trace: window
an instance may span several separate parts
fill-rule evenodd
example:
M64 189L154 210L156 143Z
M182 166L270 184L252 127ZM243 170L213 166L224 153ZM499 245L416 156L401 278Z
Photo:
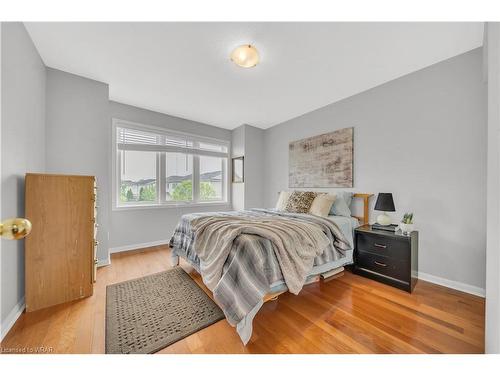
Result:
M114 119L113 124L113 143L114 153L113 162L115 170L113 183L115 194L113 201L116 208L131 207L206 204L228 202L227 192L228 188L227 170L228 162L229 143L225 141L210 139L193 135L185 134Z
M204 156L200 156L200 201L206 201L221 200L223 196L223 177L225 168L224 164L227 159L218 157Z
M119 159L121 160L120 173L120 203L139 202L156 202L157 193L156 182L156 153L148 152L121 150Z
M193 201L193 155L191 155L180 153L170 153L166 152L166 201L181 202Z

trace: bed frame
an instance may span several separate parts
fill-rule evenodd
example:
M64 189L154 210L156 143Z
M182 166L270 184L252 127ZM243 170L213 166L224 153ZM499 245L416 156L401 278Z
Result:
M369 201L373 194L369 193L354 193L352 198L358 198L363 199L363 215L361 216L352 216L354 217L359 220L359 221L361 225L365 225L369 223Z

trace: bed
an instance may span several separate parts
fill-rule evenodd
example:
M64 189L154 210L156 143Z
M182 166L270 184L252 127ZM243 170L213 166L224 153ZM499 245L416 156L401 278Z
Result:
M287 291L298 294L303 285L317 281L320 275L327 275L353 262L353 234L356 227L368 222L368 205L371 194L363 194L357 193L352 196L362 201L363 215L350 217L336 216L322 217L306 214L295 214L269 209L254 209L241 211L196 213L183 215L173 234L170 244L172 251L172 265L178 265L180 257L188 262L202 277L204 284L212 291L214 299L224 312L229 323L235 327L243 343L247 344L252 336L252 320L264 303Z

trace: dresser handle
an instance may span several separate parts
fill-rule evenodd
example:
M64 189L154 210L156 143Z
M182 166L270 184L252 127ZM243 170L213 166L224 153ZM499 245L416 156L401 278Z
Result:
M374 261L375 264L383 267L387 267L387 264L376 261Z
M383 245L376 243L374 243L375 248L376 247L385 249L387 246L388 245Z

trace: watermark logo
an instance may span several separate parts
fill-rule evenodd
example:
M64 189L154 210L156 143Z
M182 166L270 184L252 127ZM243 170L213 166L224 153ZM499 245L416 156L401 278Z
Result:
M32 347L1 347L0 349L0 353L3 354L46 354L53 353L54 350L53 347L47 346L36 346Z

